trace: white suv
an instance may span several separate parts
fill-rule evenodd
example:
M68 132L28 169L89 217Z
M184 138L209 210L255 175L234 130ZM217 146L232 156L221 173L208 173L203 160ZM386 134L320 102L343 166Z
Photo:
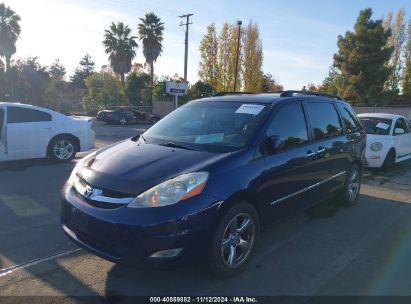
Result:
M95 133L91 128L92 118L69 117L59 113L43 108L25 104L0 102L0 161L6 161L47 157L59 161L68 161L74 158L77 152L92 149L95 144Z

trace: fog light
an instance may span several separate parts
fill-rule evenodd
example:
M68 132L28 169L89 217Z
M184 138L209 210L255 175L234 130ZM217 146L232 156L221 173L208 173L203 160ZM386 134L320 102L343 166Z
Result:
M371 156L371 159L375 159L374 160L382 158L379 156Z
M180 252L184 249L182 248L178 248L174 249L164 250L158 251L150 255L151 258L170 258L175 257L180 254Z

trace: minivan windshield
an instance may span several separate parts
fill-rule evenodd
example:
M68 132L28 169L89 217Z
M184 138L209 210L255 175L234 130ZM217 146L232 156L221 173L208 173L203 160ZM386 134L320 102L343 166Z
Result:
M164 118L144 133L144 140L150 143L177 147L177 145L187 148L191 148L195 150L204 150L212 152L228 152L237 150L246 146L249 142L256 130L267 114L269 106L265 104L229 102L213 102L197 101L183 106L177 109Z
M392 119L381 118L377 117L359 117L359 119L365 130L367 134L382 135L389 135L390 133L392 123Z

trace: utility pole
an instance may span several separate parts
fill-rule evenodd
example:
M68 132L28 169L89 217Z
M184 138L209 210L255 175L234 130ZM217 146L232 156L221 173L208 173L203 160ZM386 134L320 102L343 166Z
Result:
M181 18L186 18L186 23L181 22L180 25L181 26L186 26L185 33L185 52L184 69L184 81L187 82L187 70L188 52L188 35L189 25L193 23L191 22L190 21L190 17L194 14L187 14L179 16Z
M237 22L238 26L238 35L237 48L236 59L234 83L234 92L236 92L237 79L238 69L239 52L240 46L240 38L242 21L240 20Z

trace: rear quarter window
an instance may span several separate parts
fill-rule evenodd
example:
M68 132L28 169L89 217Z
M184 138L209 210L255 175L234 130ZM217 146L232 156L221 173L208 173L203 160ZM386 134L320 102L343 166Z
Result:
M307 106L314 138L315 140L319 140L337 136L342 134L342 125L338 114L334 105L328 102L307 102Z
M344 104L338 103L338 108L342 118L342 122L347 133L350 133L355 132L361 129L361 125L357 118L355 113L350 106Z
M7 123L18 123L37 122L52 121L52 116L48 113L38 110L20 107L8 107L7 114Z

